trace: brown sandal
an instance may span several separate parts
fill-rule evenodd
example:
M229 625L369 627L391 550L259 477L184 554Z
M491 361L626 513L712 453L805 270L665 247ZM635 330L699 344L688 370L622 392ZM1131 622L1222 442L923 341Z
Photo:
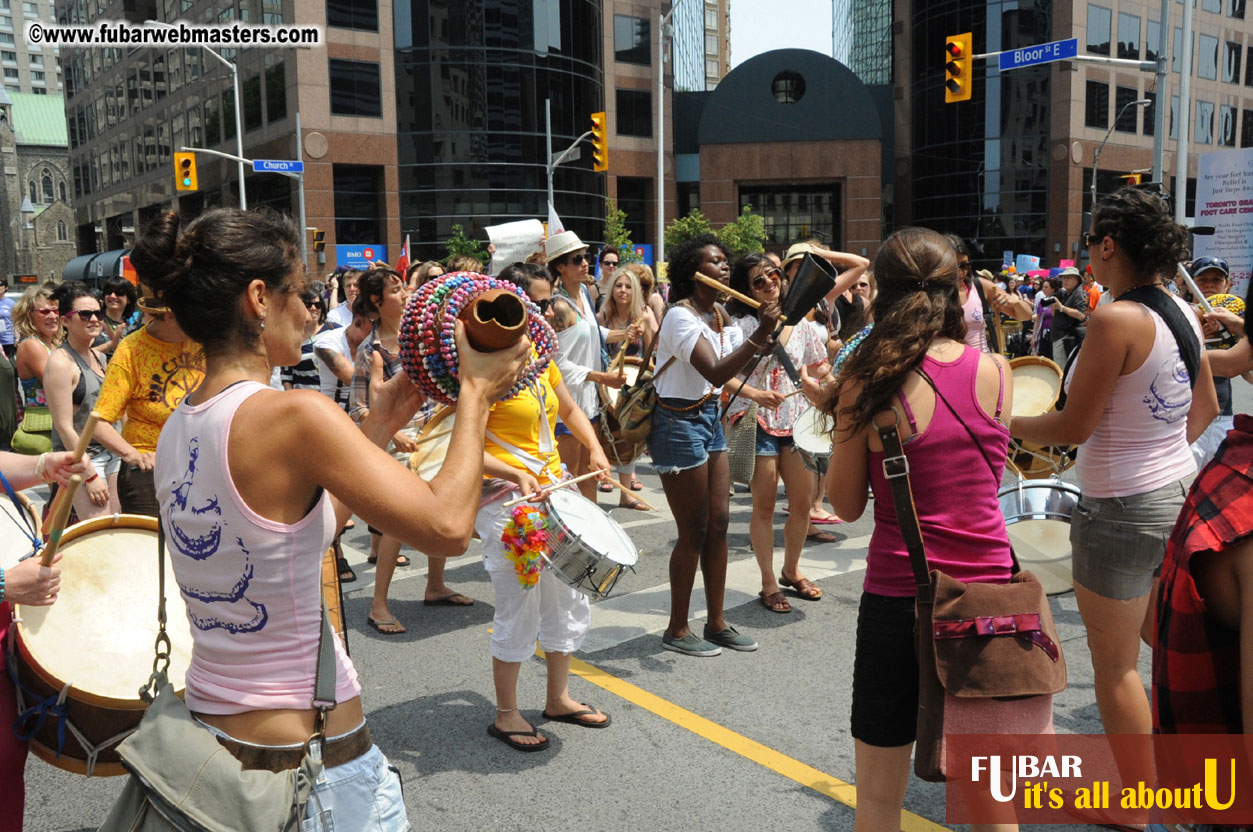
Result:
M765 596L764 591L759 593L762 605L767 609L775 613L782 614L790 613L792 609L788 601L781 591L777 591Z
M803 599L811 601L815 601L820 600L823 596L823 590L807 578L801 578L796 581L789 580L784 576L780 574L779 582L781 586L787 587L792 589Z

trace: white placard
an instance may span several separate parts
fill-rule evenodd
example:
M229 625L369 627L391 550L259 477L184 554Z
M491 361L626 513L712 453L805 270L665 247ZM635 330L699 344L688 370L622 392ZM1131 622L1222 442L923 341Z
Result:
M1232 281L1231 293L1243 298L1247 290L1253 263L1253 148L1205 153L1199 156L1195 216L1195 224L1199 226L1214 226L1215 234L1194 237L1194 257L1207 256L1222 257L1228 262Z
M498 275L506 267L516 262L523 262L534 253L543 251L544 232L542 223L536 219L529 219L485 227L486 232L491 243L496 247L492 255L491 274Z

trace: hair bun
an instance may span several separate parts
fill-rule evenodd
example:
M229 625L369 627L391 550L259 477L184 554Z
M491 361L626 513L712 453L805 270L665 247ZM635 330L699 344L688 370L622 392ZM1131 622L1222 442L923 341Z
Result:
M159 295L166 289L182 270L175 261L181 223L179 215L172 211L165 211L153 218L144 229L142 236L137 240L131 253L131 261L140 280Z

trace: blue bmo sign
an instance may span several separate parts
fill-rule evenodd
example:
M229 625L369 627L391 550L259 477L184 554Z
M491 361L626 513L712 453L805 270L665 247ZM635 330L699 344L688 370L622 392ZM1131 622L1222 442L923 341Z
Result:
M361 269L369 268L377 260L387 262L387 246L380 244L375 245L336 245L336 265L345 267Z
M1077 55L1077 37L1066 40L1058 41L1019 49L1001 52L999 56L999 69L1003 71L1018 68L1072 58Z

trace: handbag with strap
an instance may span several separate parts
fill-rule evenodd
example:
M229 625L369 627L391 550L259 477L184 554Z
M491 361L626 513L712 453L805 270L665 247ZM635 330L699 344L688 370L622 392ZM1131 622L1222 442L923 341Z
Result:
M305 743L303 757L298 768L281 772L247 770L192 714L168 682L169 641L165 631L164 534L159 525L159 630L153 676L140 692L146 700L153 688L158 691L137 730L119 745L119 755L131 776L99 832L240 832L297 832L323 766L321 753L327 712L336 705L334 643L324 602L313 703L318 712L316 733Z
M49 407L42 405L33 405L26 408L21 421L13 435L10 444L13 451L27 455L36 455L52 451L51 431L53 426Z
M916 647L920 681L914 772L922 779L940 783L948 778L946 737L955 734L992 733L1052 733L1052 696L1066 688L1066 666L1044 588L1030 572L1016 571L1008 584L962 582L928 566L923 538L912 495L909 466L897 429L902 413L894 407L895 421L885 426L875 423L884 447L883 471L890 486L898 522L907 549L917 589Z
M731 481L750 485L755 471L758 404L752 401L748 406L730 426L726 438Z
M659 397L655 389L655 380L671 366L676 359L673 355L666 363L652 374L642 372L633 386L625 389L619 399L615 415L620 426L619 438L630 441L641 441L646 440L651 430L652 415Z

